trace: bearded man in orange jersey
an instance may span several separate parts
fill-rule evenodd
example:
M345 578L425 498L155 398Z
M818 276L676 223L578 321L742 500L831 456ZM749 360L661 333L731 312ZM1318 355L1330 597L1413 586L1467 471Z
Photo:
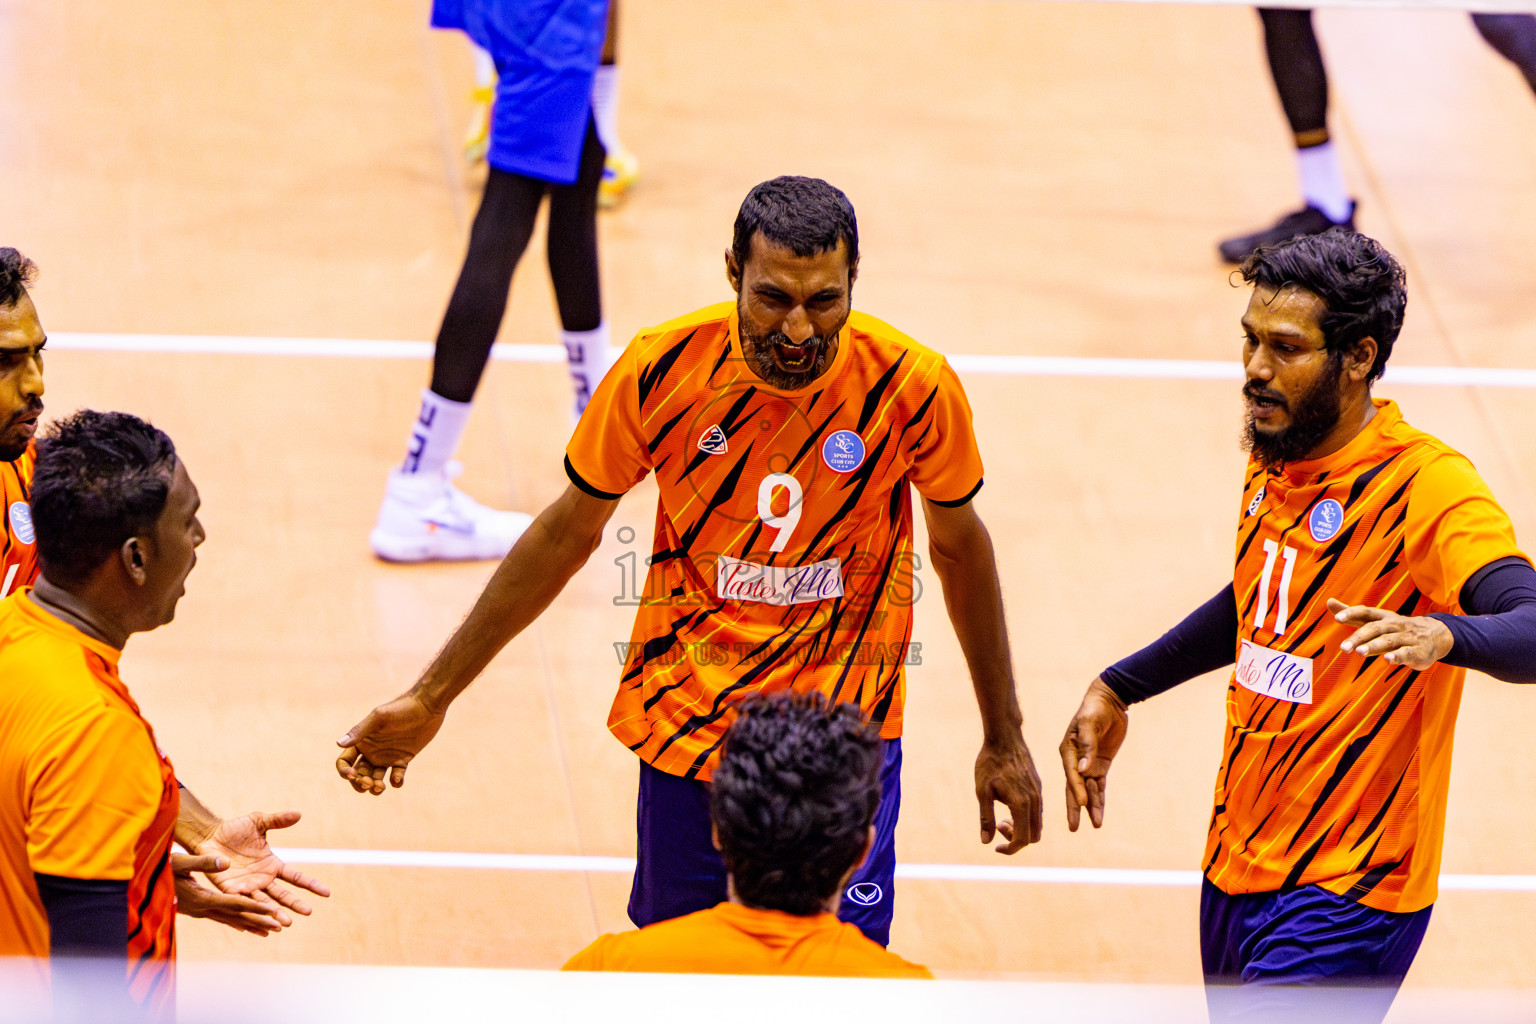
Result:
M1516 544L1510 520L1466 457L1407 424L1394 402L1370 395L1401 328L1406 301L1405 274L1390 253L1366 236L1335 230L1257 250L1240 270L1253 289L1243 320L1249 462L1238 512L1234 581L1158 641L1112 666L1093 681L1061 745L1069 827L1075 831L1084 806L1095 828L1102 826L1106 774L1127 733L1127 707L1203 673L1236 663L1226 700L1228 726L1203 866L1200 937L1213 1020L1290 1020L1309 1013L1331 1020L1380 1021L1418 950L1436 896L1454 725L1467 667L1513 682L1536 682L1536 572Z
M820 179L782 176L752 188L738 214L725 272L736 297L640 332L601 383L566 450L569 486L517 542L460 628L410 692L376 709L344 736L337 770L361 792L383 793L385 775L398 787L411 760L435 735L450 704L508 641L536 618L595 549L622 495L652 472L661 491L650 565L608 727L640 759L638 863L628 911L638 926L714 907L727 895L726 865L711 841L708 783L738 703L759 692L819 690L834 702L855 702L881 732L884 762L874 850L845 889L840 914L882 945L889 940L906 674L915 593L912 490L921 495L934 567L967 664L982 720L983 743L974 768L982 842L1003 831L1009 854L1040 838L1039 781L1023 738L992 544L972 500L982 485L982 467L964 389L943 356L850 305L860 257L854 208L842 192ZM1012 822L995 822L995 801L1010 807Z

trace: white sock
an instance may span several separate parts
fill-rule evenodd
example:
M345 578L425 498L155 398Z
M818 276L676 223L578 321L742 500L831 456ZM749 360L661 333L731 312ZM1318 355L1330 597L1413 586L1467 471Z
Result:
M494 84L496 77L496 73L493 59L489 53L475 44L471 44L473 53L474 62L475 80L477 88L484 88Z
M619 81L619 69L617 65L599 65L594 76L592 92L593 113L598 137L608 154L612 155L623 148L618 138L617 117Z
M1335 222L1344 222L1350 218L1351 200L1343 178L1341 166L1332 141L1320 145L1297 149L1297 162L1302 194L1307 204L1316 207Z
M453 458L467 423L472 403L451 401L426 388L422 393L422 401L418 417L412 428L406 457L400 469L401 474L420 475L445 472L448 462Z
M596 329L588 331L562 331L561 336L566 350L568 366L576 392L575 413L579 417L610 365L610 338L608 325L604 321Z

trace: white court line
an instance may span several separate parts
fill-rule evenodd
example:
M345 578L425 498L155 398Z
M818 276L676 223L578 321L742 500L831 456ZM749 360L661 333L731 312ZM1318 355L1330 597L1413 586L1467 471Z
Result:
M296 864L496 870L610 873L631 874L635 866L634 858L572 855L551 855L426 851L287 848L276 851L284 860ZM1006 882L1010 883L1193 887L1200 885L1201 873L1193 870L1170 870L1007 865L897 864L897 878L948 881ZM1441 875L1439 885L1444 890L1536 892L1536 875Z
M85 333L59 332L49 335L49 346L63 350L118 352L428 360L434 345L425 341ZM965 374L1238 381L1244 376L1237 361L956 354L947 358L957 371ZM1388 367L1383 383L1434 386L1536 388L1536 369L1436 366ZM566 357L562 346L496 344L491 357L501 362L563 363Z
M168 353L426 360L432 355L432 343L419 341L172 335L95 334L60 332L49 335L49 345L57 349L141 353ZM972 374L1237 381L1243 376L1236 362L963 354L948 357L957 371ZM415 851L291 849L282 854L294 863L474 869L630 873L635 867L631 858ZM897 866L897 877L937 880L1096 885L1195 886L1200 882L1198 871L923 864L905 864ZM1404 367L1388 369L1384 382L1445 386L1536 387L1536 370L1457 367ZM1536 875L1449 875L1441 877L1441 888L1492 891L1536 891ZM497 344L491 356L499 361L562 363L566 354L561 346Z

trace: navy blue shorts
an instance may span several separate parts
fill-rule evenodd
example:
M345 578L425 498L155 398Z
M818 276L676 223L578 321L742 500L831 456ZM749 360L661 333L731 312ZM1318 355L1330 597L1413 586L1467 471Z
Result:
M727 898L727 874L723 859L712 843L708 787L705 783L664 773L641 761L637 814L637 863L628 909L629 917L639 927L713 907ZM884 741L881 800L875 818L876 839L867 859L853 876L841 902L838 918L859 927L871 940L887 946L893 917L895 858L894 835L900 808L901 742L897 739Z
M1425 934L1432 906L1410 914L1379 911L1314 885L1281 892L1228 895L1207 880L1202 881L1200 921L1202 961L1212 1022L1312 1020L1378 1022L1385 1016Z

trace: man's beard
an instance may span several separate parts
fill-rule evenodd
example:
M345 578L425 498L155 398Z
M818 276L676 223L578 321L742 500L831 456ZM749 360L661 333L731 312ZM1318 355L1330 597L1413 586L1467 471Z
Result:
M1342 412L1342 359L1335 353L1330 355L1327 368L1312 387L1288 401L1256 380L1249 381L1243 388L1244 396L1279 399L1290 415L1290 424L1276 433L1260 432L1250 409L1244 427L1241 447L1266 469L1305 459L1337 425Z
M13 444L8 444L0 439L0 463L7 463L16 461L26 452L31 442L25 439ZM11 422L0 428L0 438L4 438L20 419L30 417L40 417L43 410L42 404L34 400L27 408L15 414Z
M753 334L738 301L738 329L743 345L743 352L755 373L769 385L781 390L792 391L806 387L825 373L835 352L834 344L842 324L827 334L810 337L804 344L816 346L816 350L807 369L794 372L788 371L779 366L773 346L792 344L787 335L781 331L765 335Z

